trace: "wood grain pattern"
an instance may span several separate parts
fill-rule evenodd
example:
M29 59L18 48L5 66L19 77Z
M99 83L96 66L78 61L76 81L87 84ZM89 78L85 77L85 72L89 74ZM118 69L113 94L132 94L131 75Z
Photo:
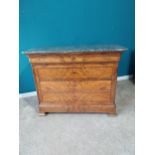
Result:
M40 104L42 100L42 96L40 87L40 83L38 73L36 69L35 70L35 66L34 68L32 64L34 78L36 88L37 92L38 100L39 100L39 104Z
M81 92L83 93L79 92L68 92L66 93L46 93L42 95L43 97L43 102L48 102L52 104L56 104L54 103L61 104L90 104L90 105L93 104L109 104L110 100L110 92L106 92L102 93L104 92L87 93Z
M115 98L116 86L117 75L118 63L120 59L121 52L110 52L105 52L77 53L73 54L73 53L54 54L50 53L46 54L27 54L32 64L35 82L38 96L39 100L39 112L43 113L44 112L103 112L116 114Z
M112 67L108 67L103 65L90 65L92 66L87 65L83 65L80 67L79 67L75 65L71 67L68 67L64 65L65 66L57 68L59 67L54 68L51 66L46 67L42 67L38 68L38 74L40 81L57 80L69 80L86 79L94 79L98 78L102 79L106 78L110 78L112 77L113 69Z
M32 54L28 55L30 59L31 63L35 64L36 63L42 64L53 63L81 63L86 62L84 63L97 62L118 62L120 58L120 52L114 52L116 53L110 52L101 52L103 53L97 52L91 53L87 52L89 53L78 53L72 54L74 53L69 53L61 54L63 53L55 54Z
M110 91L111 89L111 80L91 80L87 81L83 80L85 81L40 81L40 88L43 94L50 92L48 93L61 93L68 92L66 93L79 92L85 92L89 93L89 92L93 93L96 92L101 92Z
M111 87L111 101L114 105L115 103L115 99L116 89L117 77L118 63L114 63L113 69L113 73Z
M94 113L95 111L95 113L100 112L108 113L112 114L111 113L115 114L116 112L116 106L114 104L100 105L90 105L92 106L88 105L62 105L58 104L54 105L53 104L43 103L45 104L40 104L39 108L40 112L90 112Z

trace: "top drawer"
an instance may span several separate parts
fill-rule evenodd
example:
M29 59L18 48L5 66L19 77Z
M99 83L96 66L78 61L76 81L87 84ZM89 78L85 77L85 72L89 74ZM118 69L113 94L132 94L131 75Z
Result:
M120 53L110 52L104 53L88 53L80 54L82 53L68 54L35 54L29 55L29 56L31 63L36 64L42 64L46 63L47 64L51 63L55 64L66 63L85 63L106 62L118 62L120 58Z

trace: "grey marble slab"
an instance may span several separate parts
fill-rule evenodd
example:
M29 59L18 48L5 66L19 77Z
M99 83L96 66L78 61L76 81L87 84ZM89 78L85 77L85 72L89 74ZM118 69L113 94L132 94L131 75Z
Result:
M75 45L77 46L62 46L54 47L44 48L32 49L22 52L25 54L34 54L41 53L39 54L50 53L71 53L78 52L76 53L83 52L112 52L110 51L115 52L116 50L116 52L120 51L118 52L122 52L128 49L124 47L119 45L77 45L79 46Z

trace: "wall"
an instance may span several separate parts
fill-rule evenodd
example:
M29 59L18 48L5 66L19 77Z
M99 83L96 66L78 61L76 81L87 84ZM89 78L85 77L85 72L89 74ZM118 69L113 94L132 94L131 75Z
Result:
M119 66L118 75L127 75L133 73L133 56L135 46L134 43L134 4L134 0L127 0L129 1L121 0L63 0L20 0L20 13L19 17L20 21L20 55L19 59L20 63L19 70L20 87L19 89L20 93L34 91L35 89L31 67L28 60L26 56L22 54L22 51L32 48L40 48L52 46L66 45L85 44L121 44L129 49L122 56Z

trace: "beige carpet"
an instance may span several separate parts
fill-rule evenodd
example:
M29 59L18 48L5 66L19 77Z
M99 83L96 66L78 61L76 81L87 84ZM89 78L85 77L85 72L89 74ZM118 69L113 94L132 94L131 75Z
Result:
M134 108L135 97L134 90L134 84L130 81L118 81L117 88L117 93L116 100L118 116L116 117L109 117L105 114L76 114L52 113L45 116L38 116L37 111L37 97L32 97L20 99L20 155L134 155L134 135L135 115Z

